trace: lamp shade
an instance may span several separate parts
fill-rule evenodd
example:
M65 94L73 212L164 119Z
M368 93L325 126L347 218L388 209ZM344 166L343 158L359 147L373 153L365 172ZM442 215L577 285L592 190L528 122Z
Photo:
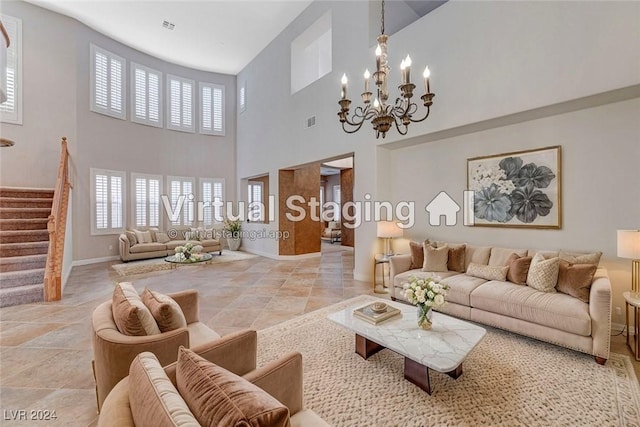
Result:
M403 230L399 226L397 222L389 221L381 221L377 223L377 237L382 238L398 238L403 236Z
M635 259L640 259L640 230L617 230L617 256L622 258Z

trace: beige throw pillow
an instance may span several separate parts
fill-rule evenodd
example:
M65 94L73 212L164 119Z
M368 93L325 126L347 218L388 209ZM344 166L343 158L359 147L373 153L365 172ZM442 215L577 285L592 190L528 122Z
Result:
M176 381L178 390L201 425L206 426L255 426L290 427L289 409L266 392L250 382L206 360L190 350L181 347L178 354L178 359L176 367Z
M125 231L125 234L129 243L129 245L130 247L138 243L137 238L135 232L131 231Z
M132 284L128 282L117 283L114 289L112 300L112 315L118 329L122 334L132 336L139 336L152 335L161 333L150 311L144 304Z
M597 267L595 264L571 264L564 260L560 260L557 287L558 292L564 293L579 299L585 303L589 303L590 295L590 290Z
M448 254L449 248L447 245L437 248L433 248L430 244L426 243L423 245L424 253L424 261L422 271L427 272L444 272L448 271L447 263L448 261Z
M161 232L156 232L155 234L157 242L160 243L164 244L170 242L170 238L169 238L167 233Z
M570 264L589 264L598 265L602 254L602 252L586 253L577 253L567 252L561 251L559 256L561 260L567 261Z
M476 277L488 280L505 281L507 273L509 266L494 266L478 264L474 263L470 263L467 269L466 274L470 276Z
M134 358L129 371L129 386L128 401L134 423L139 426L169 427L180 426L187 426L194 427L200 425L190 410L187 404L180 395L153 353L149 352L143 352Z
M137 239L139 243L152 243L152 240L150 231L144 231L134 230Z
M181 308L174 299L166 295L145 288L142 294L142 300L145 305L149 309L161 332L165 332L188 326L185 317Z
M546 259L544 257L541 253L537 253L533 258L531 263L527 277L527 285L542 292L555 293L556 291L555 287L558 279L559 265L559 258L557 257Z

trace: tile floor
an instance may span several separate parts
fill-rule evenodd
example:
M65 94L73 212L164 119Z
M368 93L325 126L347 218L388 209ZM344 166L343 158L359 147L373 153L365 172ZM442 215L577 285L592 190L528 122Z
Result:
M107 262L74 268L60 302L33 304L0 309L0 426L43 425L91 426L97 421L93 378L91 368L91 313L97 305L111 297L114 282L129 280L140 290L147 286L163 293L192 288L198 289L200 297L200 319L222 335L245 328L262 329L300 315L358 295L373 293L371 284L353 280L353 253L350 249L326 244L321 257L297 261L278 261L260 257L250 260L205 266L192 266L128 277L119 277ZM11 420L18 410L55 410L58 418L56 423ZM630 355L622 336L612 337L612 351ZM640 375L640 363L635 362L636 373Z

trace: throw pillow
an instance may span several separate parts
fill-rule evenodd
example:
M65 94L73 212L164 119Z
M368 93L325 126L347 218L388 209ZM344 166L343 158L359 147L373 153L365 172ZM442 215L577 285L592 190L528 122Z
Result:
M134 424L139 426L150 425L159 427L182 426L197 426L198 422L162 367L154 354L150 352L142 352L134 359L129 369L129 387L128 400Z
M429 244L429 240L427 239L422 243L411 241L410 242L411 262L410 269L415 269L422 268L424 261L424 253L423 244Z
M463 273L465 272L465 262L466 244L461 244L463 245L450 246L448 253L447 267L449 271L453 271Z
M544 257L541 253L537 253L532 259L526 281L527 285L542 292L555 293L556 291L555 287L558 279L559 265L559 258L557 257L546 259Z
M466 271L467 275L484 279L489 280L505 281L507 273L509 266L494 266L478 264L474 263L470 263Z
M138 243L135 232L131 231L125 231L125 234L129 242L129 245L130 247Z
M150 228L146 231L149 231L152 243L153 242L157 242L157 238L156 234L160 231L156 228Z
M161 332L150 311L144 304L132 284L128 282L117 283L114 289L112 300L112 314L118 330L124 335L135 336L141 336L158 334Z
M167 233L161 232L156 232L155 236L158 243L166 244L166 243L170 242L170 238L169 238Z
M176 367L176 381L178 390L201 425L206 426L261 426L290 427L289 412L288 408L266 392L250 382L206 360L190 350L181 347L178 354L178 359Z
M188 326L185 317L181 308L174 299L166 295L145 288L142 294L142 300L145 305L150 311L158 326L161 332L165 332Z
M508 265L508 260L514 253L521 257L527 255L528 251L527 249L515 249L507 248L493 247L491 250L491 254L487 265L503 266Z
M134 230L137 239L139 243L152 243L152 241L150 231L144 231Z
M531 263L533 257L527 256L520 256L516 253L513 253L507 260L507 265L509 268L507 274L507 280L513 283L521 285L526 285L526 282Z
M465 264L467 268L471 262L478 264L487 265L490 257L491 251L491 247L480 247L472 245L467 244L466 249L465 260Z
M448 271L447 266L449 246L445 246L447 245L438 248L434 248L428 243L423 243L424 256L424 260L423 264L422 271L427 272L444 272Z
M597 267L595 264L571 264L564 260L560 260L558 278L556 289L560 292L577 298L586 303L589 303L590 290Z
M602 252L586 253L574 253L561 251L559 256L561 260L566 261L571 264L589 264L598 265L602 254Z

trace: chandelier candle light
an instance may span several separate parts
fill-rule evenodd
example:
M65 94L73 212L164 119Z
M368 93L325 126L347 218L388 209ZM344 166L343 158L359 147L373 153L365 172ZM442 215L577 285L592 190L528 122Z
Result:
M356 107L350 119L349 114L351 100L347 98L347 88L348 80L346 74L341 77L342 89L339 104L341 108L338 114L343 130L347 133L355 133L361 128L365 121L371 121L378 139L381 134L384 139L388 130L394 125L401 135L406 135L409 124L423 121L428 117L435 94L430 92L430 72L427 66L423 73L425 94L421 96L426 112L423 118L414 120L413 116L418 110L418 105L412 102L413 92L416 87L411 81L411 68L412 62L409 54L401 63L401 83L399 87L402 96L396 98L395 105L388 104L389 94L387 87L389 74L391 70L387 61L387 43L388 37L384 32L384 0L382 0L381 33L377 38L378 44L375 51L376 57L376 70L373 74L373 79L376 86L376 96L372 104L371 100L373 93L369 91L369 82L371 75L367 68L364 74L364 91L361 95L364 107L360 106Z

